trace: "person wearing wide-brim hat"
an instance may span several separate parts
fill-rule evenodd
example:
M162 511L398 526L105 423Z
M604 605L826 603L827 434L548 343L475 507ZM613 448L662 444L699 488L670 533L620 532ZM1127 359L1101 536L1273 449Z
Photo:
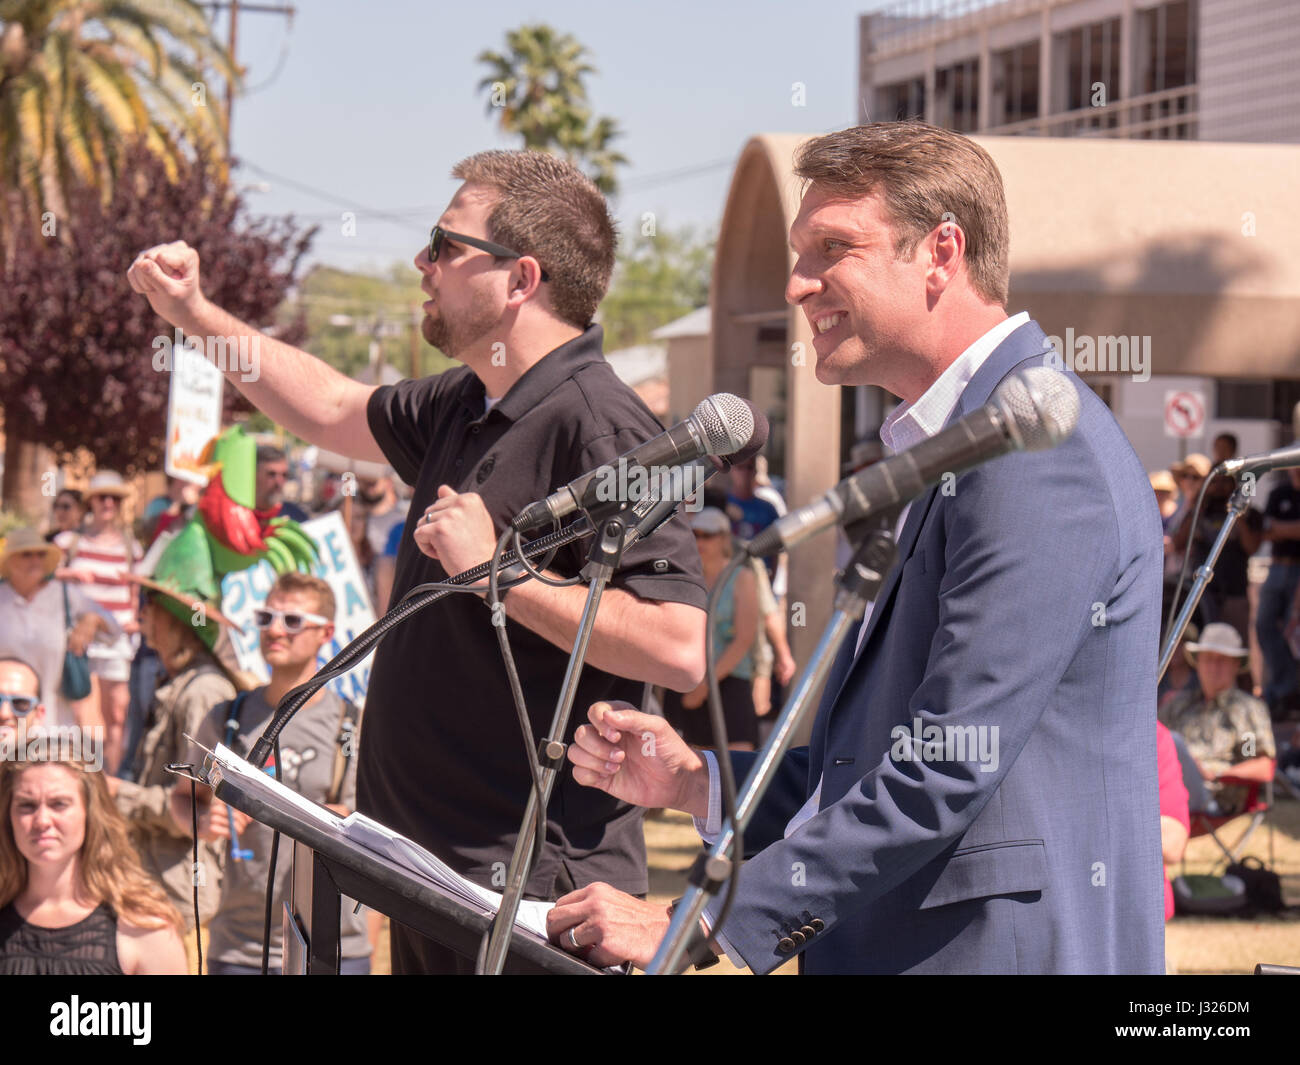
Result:
M1239 672L1244 671L1247 667L1248 650L1244 645L1242 638L1233 626L1221 622L1209 623L1200 638L1187 644L1185 650L1189 663L1195 668L1202 652L1238 660Z
M90 509L89 521L69 548L67 568L59 575L82 581L87 595L115 618L123 633L117 640L92 647L87 657L99 696L99 708L105 731L105 763L110 773L118 772L130 699L130 667L138 646L135 590L122 581L122 573L131 571L143 556L143 550L133 536L125 519L124 504L134 493L117 471L103 470L92 476L86 495Z
M85 494L87 498L92 498L97 495L108 495L123 499L134 496L133 490L116 471L106 470L97 473L93 476Z
M1232 815L1243 811L1248 792L1247 785L1221 783L1222 776L1263 783L1273 779L1276 754L1267 705L1236 686L1238 675L1245 669L1248 652L1239 633L1230 624L1216 622L1206 625L1198 640L1188 644L1186 650L1200 680L1197 689L1183 692L1157 711L1158 719L1183 740L1222 813Z
M222 627L234 624L220 612L216 590L196 586L177 550L164 550L153 578L132 574L129 581L146 592L140 615L141 635L160 658L165 675L146 711L141 737L133 756L128 780L109 779L119 811L126 817L145 868L156 877L185 917L187 928L193 925L192 843L188 823L181 824L172 812L172 793L179 779L166 770L169 763L193 761L189 736L196 735L204 718L219 704L235 698L238 679L215 654ZM206 922L216 911L220 896L220 875L225 860L218 845L200 842L199 921Z
M1214 466L1208 456L1200 453L1191 453L1183 459L1170 464L1169 471L1176 480L1191 479L1198 479L1202 480L1209 475Z
M1178 509L1178 485L1172 473L1167 470L1160 470L1149 473L1149 482L1155 495L1163 526L1167 529L1168 524Z
M73 703L60 691L66 651L82 654L98 635L117 636L121 629L78 587L52 578L63 557L60 548L44 539L35 528L23 527L12 530L0 545L0 652L12 654L30 663L37 672L44 704L47 708L46 726L54 728L90 723L79 721Z

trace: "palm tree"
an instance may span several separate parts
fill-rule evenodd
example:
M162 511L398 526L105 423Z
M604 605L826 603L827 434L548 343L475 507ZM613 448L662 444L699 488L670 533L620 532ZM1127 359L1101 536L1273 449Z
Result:
M139 138L164 162L171 177L182 154L198 153L221 161L226 157L227 133L220 107L207 105L207 79L213 74L238 82L238 75L199 5L189 0L0 0L0 188L6 208L0 220L0 238L8 259L12 226L38 223L43 212L50 211L60 223L67 217L67 188L75 182L99 189L106 200L121 173L121 162L128 145Z
M586 75L597 72L586 60L587 50L574 38L543 24L521 27L506 34L506 54L485 50L477 57L490 71L479 83L479 90L488 93L488 115L498 114L500 127L506 132L521 135L525 149L554 152L584 167L601 190L610 195L616 190L615 168L628 160L609 146L621 134L613 120L605 116L593 122L584 82Z

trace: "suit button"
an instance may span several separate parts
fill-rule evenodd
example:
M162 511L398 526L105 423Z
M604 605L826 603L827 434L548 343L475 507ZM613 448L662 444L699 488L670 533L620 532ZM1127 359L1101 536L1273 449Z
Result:
M807 940L813 938L817 931L810 925L804 925L800 930Z
M825 923L820 919L813 918L809 923L814 932L819 932L825 929Z
M789 936L794 942L797 947L802 947L806 942L806 936L800 931L792 931Z
M793 938L785 937L778 941L777 948L778 952L784 954L788 954L793 952L795 948L795 943Z

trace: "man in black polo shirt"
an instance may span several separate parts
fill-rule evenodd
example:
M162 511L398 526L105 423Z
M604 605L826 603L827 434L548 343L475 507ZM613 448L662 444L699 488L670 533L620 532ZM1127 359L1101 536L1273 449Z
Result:
M414 489L393 587L394 603L415 585L467 569L489 557L501 528L525 505L656 435L662 428L602 358L600 327L589 325L613 269L615 235L605 202L593 185L568 163L537 153L488 151L459 163L452 175L464 181L416 262L426 295L424 338L464 364L436 378L377 388L357 384L300 350L261 336L256 381L227 375L252 403L305 440L359 458L389 462ZM358 808L424 845L483 885L501 889L528 790L529 773L488 609L479 597L457 594L429 608L385 638L372 669L358 779ZM637 697L642 681L690 691L704 675L704 588L693 540L680 516L628 551L601 603L567 741L587 705L603 699ZM639 812L575 784L567 764L555 787L548 812L547 847L528 884L528 893L545 898L603 879L635 894L647 890ZM507 624L536 738L550 721L587 592L583 584L561 589L530 581L505 597ZM252 329L208 302L200 292L197 253L180 242L143 252L129 272L131 283L165 319L194 335L255 335ZM468 971L469 963L394 923L392 939L393 972ZM585 543L557 554L552 573L572 577L586 560Z

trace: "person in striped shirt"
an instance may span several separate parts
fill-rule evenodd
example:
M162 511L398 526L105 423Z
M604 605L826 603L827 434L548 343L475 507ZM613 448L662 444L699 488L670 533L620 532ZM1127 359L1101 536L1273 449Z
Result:
M70 559L64 575L82 582L88 598L111 614L123 631L117 639L107 644L92 644L87 651L94 684L91 699L98 698L98 711L105 730L105 768L111 773L115 772L121 757L124 726L129 699L129 672L138 641L135 589L125 579L142 557L142 551L125 522L123 507L131 491L117 472L103 471L94 476L86 493L91 507L90 523L69 552Z

